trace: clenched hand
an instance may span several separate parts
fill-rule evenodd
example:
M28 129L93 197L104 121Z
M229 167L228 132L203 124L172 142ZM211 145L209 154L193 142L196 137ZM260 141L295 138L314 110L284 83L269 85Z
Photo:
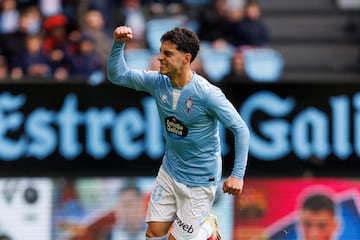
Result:
M236 178L232 176L230 176L224 181L222 189L224 193L227 193L232 195L236 195L241 193L242 191L244 182L243 179Z
M130 27L124 26L118 26L120 27L116 27L113 33L113 37L115 41L124 43L129 41L134 38L133 37L132 29Z

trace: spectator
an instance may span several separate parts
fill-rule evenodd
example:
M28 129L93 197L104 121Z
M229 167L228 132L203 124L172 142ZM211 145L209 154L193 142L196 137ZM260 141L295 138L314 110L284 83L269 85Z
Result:
M133 34L134 38L132 42L126 47L131 48L141 48L145 47L145 41L144 43L145 33L146 19L144 9L141 4L140 0L122 0L122 6L115 11L114 15L114 19L117 26L125 25L129 26L134 30Z
M27 35L25 42L25 50L17 55L15 57L15 61L11 70L11 74L12 78L17 79L21 77L25 74L25 75L34 76L49 77L51 72L50 71L49 62L47 57L42 50L42 39L40 35Z
M235 40L236 38L235 45L238 46L248 46L253 47L264 46L269 43L269 37L267 29L263 21L261 14L261 7L257 2L253 1L249 1L245 7L245 14L244 18L240 21L234 29L236 29L235 34Z
M225 75L223 79L221 80L221 84L235 83L250 82L252 81L247 75L245 71L244 60L245 60L242 52L238 50L239 51L234 52L234 53L231 59L231 69L229 73Z
M227 0L216 0L208 6L205 10L201 12L201 14L198 20L199 22L199 37L201 41L211 43L212 46L216 48L223 48L228 46L226 45L231 45L235 42L234 35L234 29L238 22L240 16L234 17L234 14L230 14L229 7Z
M70 32L73 34L69 34L67 27L68 21L66 17L62 14L58 14L46 17L43 24L44 28L44 38L43 49L50 61L50 66L55 78L60 81L64 81L68 76L68 71L69 65L66 61L65 56L75 54L77 45L74 43L80 36L80 32Z
M94 51L100 58L102 65L102 69L105 70L105 65L109 51L112 42L112 38L106 33L105 24L105 20L103 15L100 10L94 9L90 9L85 13L84 20L81 24L81 30L86 36L90 37L93 41L94 47Z
M40 29L42 18L40 11L36 6L31 6L20 10L19 23L18 27L16 31L12 33L0 34L0 48L2 53L5 57L10 69L12 65L16 60L14 58L24 51L25 47L25 40L28 34L38 34L40 31Z
M90 77L93 73L102 72L102 66L101 61L97 54L94 51L94 45L93 40L89 37L84 35L79 39L78 43L77 51L69 55L65 56L66 61L69 65L69 70L68 68L69 73L75 76Z
M18 27L19 16L19 12L17 8L17 4L16 0L3 0L1 1L0 2L0 33L11 33L16 31Z
M67 27L68 21L65 15L61 14L57 14L45 18L43 23L45 36L43 48L46 53L49 54L55 49L60 49L65 52L68 51L73 51L75 50L72 46L69 39L68 31Z
M72 30L76 28L78 28L78 24L77 20L78 16L78 11L79 1L75 0L36 0L38 1L37 5L38 5L44 17L49 17L55 15L62 14L66 17L67 21L67 28Z
M118 12L114 13L114 9L116 11L121 5L122 4L122 0L121 1L117 0L100 0L102 1L96 0L64 0L62 1L69 2L73 2L77 3L77 22L81 25L85 24L84 23L83 18L88 10L98 10L102 15L104 19L105 24L104 28L106 33L111 37L112 37L113 28L114 24L114 14L118 14Z
M19 27L21 28L25 28L27 34L38 34L40 33L42 29L41 28L42 26L43 16L38 6L34 5L35 6L31 6L27 7L24 11L25 12L24 16L24 19L21 19L19 23Z

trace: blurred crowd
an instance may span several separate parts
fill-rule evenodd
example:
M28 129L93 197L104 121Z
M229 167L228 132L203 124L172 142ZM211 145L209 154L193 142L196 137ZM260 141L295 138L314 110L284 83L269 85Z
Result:
M23 81L27 79L38 78L59 81L73 81L77 79L85 79L97 83L105 80L106 59L112 42L112 31L116 26L125 25L132 27L134 34L134 40L126 45L127 49L145 49L152 55L149 59L149 68L157 69L156 51L151 51L151 40L147 36L152 30L148 24L151 19L176 19L180 25L185 25L197 32L201 41L201 52L193 65L194 70L204 75L215 82L251 81L244 70L244 51L249 49L264 48L268 47L270 39L266 26L262 17L261 7L256 1L236 0L105 0L101 1L95 0L0 0L0 81ZM223 74L212 77L210 67L205 66L208 52L219 54L227 53L228 68Z

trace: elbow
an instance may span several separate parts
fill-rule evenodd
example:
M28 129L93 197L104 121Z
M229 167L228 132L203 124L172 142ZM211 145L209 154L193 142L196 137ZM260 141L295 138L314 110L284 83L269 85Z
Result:
M247 139L248 143L250 140L250 131L248 127L246 126L248 125L244 125L241 129L242 129L242 132L243 138Z
M108 68L107 71L107 79L112 83L116 84L121 85L121 83L125 80L126 76L125 78L125 73L120 73L122 72L118 71L114 68Z
M106 66L106 71L107 79L111 82L112 82L114 78L115 73L114 69L115 71L114 67L111 66L111 64L109 64L109 60L108 59Z
M245 125L241 126L243 127L239 127L236 131L238 135L242 140L244 142L248 145L250 144L250 140L251 136L249 128Z
M106 70L107 78L110 82L114 82L118 73L117 73L116 69L113 65L108 63L107 66Z
M114 83L115 76L114 78L115 75L115 72L110 70L108 67L107 72L107 78L110 82Z

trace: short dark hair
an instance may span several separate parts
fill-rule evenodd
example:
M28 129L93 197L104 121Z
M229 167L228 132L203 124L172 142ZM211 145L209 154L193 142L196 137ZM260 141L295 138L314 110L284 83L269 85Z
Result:
M169 41L177 46L177 50L187 53L190 53L192 57L191 62L195 59L197 55L200 48L200 41L198 37L195 32L194 32L190 29L186 27L177 27L163 34L160 40L161 42L168 41Z
M312 211L316 211L325 210L330 212L333 214L335 214L335 205L332 199L329 197L325 195L320 194L316 194L309 197L304 201L302 208L308 210Z

